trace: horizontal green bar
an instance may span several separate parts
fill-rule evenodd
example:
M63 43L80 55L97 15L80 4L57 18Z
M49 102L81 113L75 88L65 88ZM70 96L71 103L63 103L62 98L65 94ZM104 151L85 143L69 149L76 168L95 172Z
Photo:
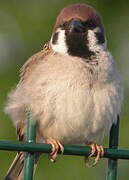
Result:
M47 144L39 143L29 143L25 142L9 141L0 141L0 150L17 151L34 152L50 153L51 151L51 145ZM90 154L91 150L91 148L86 146L68 145L64 145L64 155L74 155L85 156ZM124 159L129 159L129 150L118 149L114 149L104 148L104 158Z

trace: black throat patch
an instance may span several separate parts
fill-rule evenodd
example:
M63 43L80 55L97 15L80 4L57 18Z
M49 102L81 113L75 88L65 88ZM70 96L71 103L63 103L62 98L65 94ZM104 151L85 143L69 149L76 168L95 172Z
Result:
M88 59L91 59L89 58L93 55L95 55L95 53L89 50L88 44L88 40L85 38L87 37L85 33L83 35L81 34L76 33L72 33L70 34L66 34L66 43L68 47L68 51L69 55L74 56L80 57Z

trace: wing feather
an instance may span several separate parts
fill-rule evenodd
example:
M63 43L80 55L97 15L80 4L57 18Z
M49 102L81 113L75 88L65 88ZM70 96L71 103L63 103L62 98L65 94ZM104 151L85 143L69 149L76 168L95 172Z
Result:
M49 45L49 43L46 43L44 46L43 50L42 50L39 52L35 54L27 60L27 61L22 67L20 70L20 83L27 79L28 78L30 74L39 62L43 60L44 58L52 52L52 50Z

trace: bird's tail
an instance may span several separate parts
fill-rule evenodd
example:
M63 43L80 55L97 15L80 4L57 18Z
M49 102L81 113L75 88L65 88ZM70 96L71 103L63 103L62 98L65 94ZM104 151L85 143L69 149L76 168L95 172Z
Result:
M7 173L5 177L4 176L4 180L22 180L23 178L23 174L24 160L24 154L23 152L19 152L16 156ZM36 156L34 170L35 171L38 159L39 159L39 154L37 155Z

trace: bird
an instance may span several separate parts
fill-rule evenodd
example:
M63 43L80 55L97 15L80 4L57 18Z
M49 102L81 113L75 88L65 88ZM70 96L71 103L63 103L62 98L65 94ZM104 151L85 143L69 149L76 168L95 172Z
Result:
M36 141L42 143L52 144L52 151L49 155L49 157L53 162L56 159L58 151L64 152L63 144L69 144L86 145L91 147L91 152L90 156L96 155L94 165L97 163L104 153L104 148L97 143L106 135L108 135L113 124L117 123L117 117L120 115L123 98L123 84L122 79L112 55L107 46L104 27L101 16L94 8L86 4L76 3L67 6L63 8L57 17L53 28L52 35L49 42L46 43L41 51L35 54L27 60L20 71L20 79L15 89L14 89L9 93L7 102L5 107L5 111L11 118L16 128L18 139L20 141L25 141L25 131L27 124L25 112L28 107L32 112L36 120ZM4 179L19 180L23 171L24 153L19 151L12 165L9 169ZM36 164L38 160L38 155L37 157Z

